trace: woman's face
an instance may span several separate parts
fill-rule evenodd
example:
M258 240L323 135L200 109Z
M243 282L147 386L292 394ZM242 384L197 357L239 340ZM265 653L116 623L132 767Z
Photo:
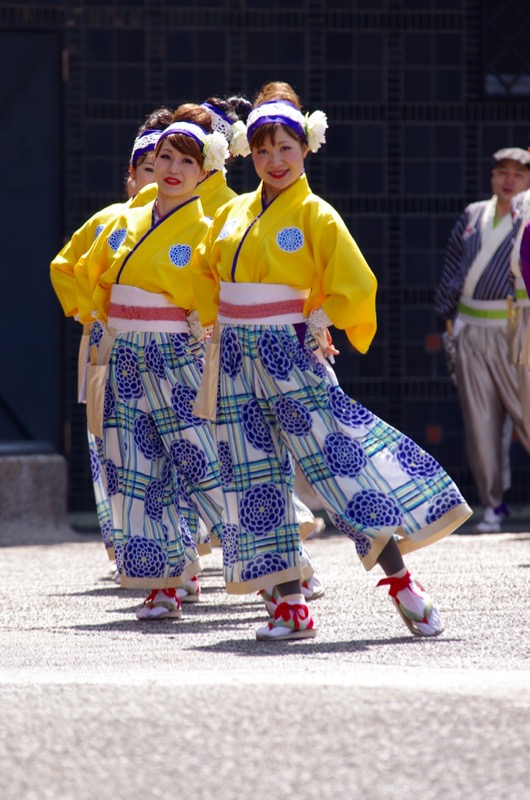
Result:
M259 147L252 148L252 158L257 175L263 181L265 198L269 202L294 183L300 176L304 170L304 160L308 150L307 146L288 134L282 125L276 132L274 143L269 136Z
M134 194L138 193L143 187L154 182L155 181L154 168L155 157L154 156L154 152L149 152L140 158L137 162L135 167L130 166L130 176L134 190Z
M185 202L194 195L197 184L205 175L203 168L193 156L182 153L166 140L164 140L156 158L154 168L155 177L158 187L158 197L162 197L175 207Z

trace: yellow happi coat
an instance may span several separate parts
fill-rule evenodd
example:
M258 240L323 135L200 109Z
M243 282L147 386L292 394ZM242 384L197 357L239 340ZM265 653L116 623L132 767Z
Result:
M88 251L103 228L113 219L124 210L128 203L115 203L97 212L76 231L50 264L50 276L52 285L62 307L64 314L68 317L73 317L78 314L77 299L77 289L74 271L76 265L81 257Z
M167 215L152 228L152 204L137 208L132 208L115 219L102 232L91 249L76 265L76 276L85 290L82 296L87 297L91 294L92 302L79 310L82 321L88 321L96 310L98 318L106 322L112 286L117 283L134 286L149 292L162 294L173 304L189 311L194 308L192 284L190 274L190 260L195 249L206 233L210 222L204 215L199 197L193 198Z
M219 301L219 282L233 282L285 284L300 290L311 290L304 308L305 316L318 307L322 307L335 327L345 330L350 343L363 354L367 351L376 331L376 315L375 302L377 281L341 217L329 204L311 192L306 177L303 173L298 180L264 208L262 200L262 183L254 193L239 195L219 210L205 239L197 250L192 267L193 280L198 312L203 326L211 325L216 320Z
M205 215L212 218L220 207L230 200L237 196L235 191L230 188L227 183L224 171L217 171L210 174L200 183L196 186L196 192L200 199ZM143 188L135 197L131 202L131 207L135 207L154 202L157 196L158 188L156 182Z

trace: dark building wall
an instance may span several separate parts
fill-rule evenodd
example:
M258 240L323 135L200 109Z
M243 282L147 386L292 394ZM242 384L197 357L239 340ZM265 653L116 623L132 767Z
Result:
M331 202L342 214L379 280L379 329L369 355L357 356L339 333L335 338L343 351L335 366L345 390L423 445L449 470L471 502L477 502L465 459L460 412L454 389L447 376L439 339L440 328L432 311L432 289L439 275L447 235L458 214L467 203L489 195L490 155L508 144L527 148L529 142L528 13L523 2L488 2L456 0L299 0L180 2L95 0L91 2L19 3L0 11L2 30L57 32L61 37L62 92L62 196L49 198L63 211L62 235L52 252L42 250L43 270L67 237L94 211L121 198L129 152L137 126L153 108L240 90L250 96L268 79L291 81L309 110L325 109L330 123L326 146L306 165L313 190ZM70 463L70 506L77 511L93 507L86 443L84 409L75 403L75 377L79 332L74 322L63 321L65 434L63 446ZM516 442L514 449L515 473L510 499L523 503L530 475L529 459ZM238 192L256 185L250 164L236 165L228 180Z

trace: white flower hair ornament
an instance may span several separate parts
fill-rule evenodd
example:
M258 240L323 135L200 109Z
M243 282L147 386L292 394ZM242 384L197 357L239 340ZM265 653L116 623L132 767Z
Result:
M325 113L319 109L309 114L305 114L305 125L307 133L307 141L309 149L312 153L318 152L322 144L326 142L325 133L328 127L327 117Z
M207 172L214 170L221 170L230 154L228 144L224 135L217 130L205 136L203 142L204 168Z
M229 135L229 149L230 155L236 157L236 156L247 157L251 151L248 143L247 134L247 128L245 124L242 120L237 120L232 126Z

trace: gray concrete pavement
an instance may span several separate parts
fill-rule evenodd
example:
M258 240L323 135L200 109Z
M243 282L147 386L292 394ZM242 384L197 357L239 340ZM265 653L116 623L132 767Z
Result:
M97 535L72 533L53 543L0 548L0 800L134 800L141 798L256 800L279 798L388 800L413 796L428 800L509 800L527 797L530 784L530 593L530 533L521 531L490 535L453 537L408 557L407 564L435 596L443 612L447 631L435 640L411 638L382 588L374 588L379 575L362 571L350 542L331 533L307 543L328 591L311 605L318 629L317 639L280 644L256 643L253 630L264 620L264 610L257 596L229 597L223 592L219 551L204 559L202 602L186 609L184 619L140 624L132 612L145 595L120 589L111 582L108 562Z

